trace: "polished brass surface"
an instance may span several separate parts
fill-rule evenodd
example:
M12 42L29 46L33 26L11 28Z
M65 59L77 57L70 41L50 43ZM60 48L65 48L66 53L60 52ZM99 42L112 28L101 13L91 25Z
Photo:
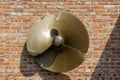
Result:
M54 27L51 27L57 30L59 34L58 35L62 37L64 40L64 44L75 48L78 49L84 54L87 52L89 44L88 34L86 29L85 27L80 20L71 14L70 13L62 12L58 12L60 13L56 14L56 21L51 25Z
M71 14L66 12L60 12L56 14L50 14L46 16L41 20L35 23L33 26L30 30L28 34L27 45L27 50L29 51L31 55L36 56L36 60L39 65L45 69L54 72L65 72L73 69L78 66L78 65L82 63L84 56L85 53L87 52L89 44L89 40L87 31L82 23L83 22L80 22L78 18L77 18ZM38 55L40 56L37 56Z
M50 14L48 15L41 20L38 21L34 24L33 25L29 32L28 31L27 45L27 49L31 55L36 56L37 56L37 55L42 53L52 45L53 38L51 37L50 32L52 28L51 24L54 22L55 18L56 17L52 14Z
M78 65L82 63L83 59L84 59L82 53L77 49L64 45L64 46L57 47L53 46L52 46L42 54L36 57L36 60L39 65L45 69L53 72L65 72L73 69L78 66Z

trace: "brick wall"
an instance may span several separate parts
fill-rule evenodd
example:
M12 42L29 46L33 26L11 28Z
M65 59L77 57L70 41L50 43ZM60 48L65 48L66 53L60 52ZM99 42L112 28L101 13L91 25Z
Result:
M0 0L0 80L120 80L120 1L118 0ZM41 68L35 63L34 58L27 53L25 44L27 36L28 31L32 24L43 16L48 13L55 13L63 10L72 13L76 16L83 22L87 29L89 34L90 41L90 45L88 53L86 54L84 62L78 67L73 70L68 72L64 74L59 74L50 72L45 70Z

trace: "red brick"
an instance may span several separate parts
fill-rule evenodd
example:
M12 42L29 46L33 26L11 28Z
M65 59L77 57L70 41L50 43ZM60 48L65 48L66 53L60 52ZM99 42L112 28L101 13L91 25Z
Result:
M43 78L46 80L46 79L57 80L66 80L66 78L71 78L71 80L103 80L101 79L110 80L120 80L116 78L115 77L120 75L119 72L120 64L119 60L120 56L120 49L119 42L116 42L120 40L119 35L120 30L119 29L119 23L118 18L120 10L120 1L114 0L107 0L103 1L97 0L84 0L80 1L76 0L57 0L59 1L51 0L30 0L18 1L12 0L14 1L9 1L5 0L7 1L0 1L0 80L28 80L26 79L33 80L38 80ZM29 29L32 27L33 23L40 19L41 19L42 16L46 15L46 13L55 13L60 11L67 11L71 13L80 19L88 30L90 42L89 45L89 49L87 54L85 54L85 58L82 64L73 70L70 71L63 75L64 74L54 75L53 73L45 71L37 65L35 63L25 50L23 50L27 37ZM21 70L21 69L25 69L27 77ZM102 74L100 75L95 75L97 76L92 75L95 73L98 74L100 73ZM99 67L100 71L96 71L99 69L95 67ZM104 71L104 75L100 72ZM93 77L97 77L95 79L91 78ZM101 77L105 76L105 78Z
M0 77L0 80L5 80L5 78L4 77Z

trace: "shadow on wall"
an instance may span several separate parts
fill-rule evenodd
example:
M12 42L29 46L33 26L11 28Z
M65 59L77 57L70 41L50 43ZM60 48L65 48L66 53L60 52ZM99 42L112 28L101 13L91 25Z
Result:
M27 77L35 75L37 72L39 74L39 78L38 79L42 78L42 80L71 80L69 76L59 73L55 73L47 71L43 69L38 65L37 64L35 61L35 57L29 55L29 52L28 54L26 47L26 43L23 48L22 54L21 55L20 66L20 70L23 75L23 76Z
M120 80L120 14L118 18L118 19L112 32L106 46L105 47L105 48L101 56L95 69L92 75L91 80Z

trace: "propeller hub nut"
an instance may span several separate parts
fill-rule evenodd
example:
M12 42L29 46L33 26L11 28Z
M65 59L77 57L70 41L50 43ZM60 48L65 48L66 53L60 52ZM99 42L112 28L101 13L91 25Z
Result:
M54 36L53 39L53 45L58 46L60 46L64 44L64 41L62 37L58 36Z

